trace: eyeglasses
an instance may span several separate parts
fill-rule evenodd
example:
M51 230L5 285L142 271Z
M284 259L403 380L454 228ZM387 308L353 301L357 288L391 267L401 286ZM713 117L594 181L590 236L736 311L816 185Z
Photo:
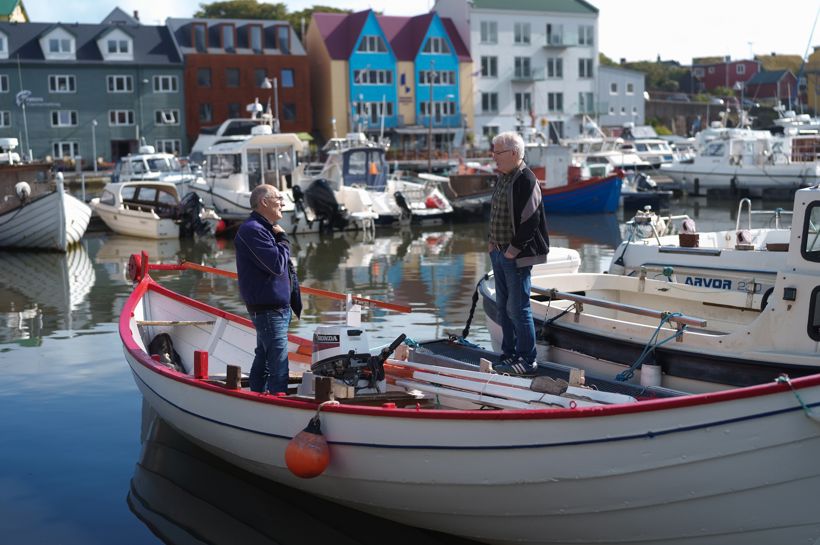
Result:
M514 151L511 149L507 149L505 150L498 151L494 151L491 153L495 156L498 156L508 152Z
M284 196L279 195L275 196L273 196L269 195L264 198L269 199L280 204L280 205L284 204L285 200Z

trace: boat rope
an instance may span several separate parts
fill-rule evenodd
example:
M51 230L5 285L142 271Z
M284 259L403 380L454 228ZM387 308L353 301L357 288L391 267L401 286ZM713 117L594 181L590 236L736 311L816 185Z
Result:
M817 422L820 422L820 414L815 413L812 408L808 407L799 395L798 391L794 388L788 375L784 374L776 378L774 382L780 383L784 383L788 385L807 417Z
M455 338L451 337L451 340L458 342L465 341L469 334L470 327L472 322L479 297L479 288L484 281L488 280L492 273L485 273L476 285L472 298L472 303L464 329L460 338ZM475 346L471 342L470 346Z
M682 336L686 328L685 324L671 336L660 341L656 340L664 325L674 317L682 316L682 313L664 313L657 327L646 344L641 354L629 368L615 376L615 380L622 382L629 380L634 376L635 370L641 366L645 359L659 347L669 342Z
M552 318L548 318L554 293L551 289L547 302L547 306L545 312L545 318L540 330L539 335L541 338L545 338L549 326L557 320L576 309L576 304L574 302L565 309Z
M406 345L410 348L414 349L420 347L420 343L409 337L406 337L403 342Z
M320 412L323 407L329 405L340 405L340 402L336 400L328 400L319 404L317 408L315 416L312 419L312 421L317 421L319 418Z
M615 259L615 264L621 266L626 266L623 258L633 239L635 232L634 224L629 230L629 237L619 257Z

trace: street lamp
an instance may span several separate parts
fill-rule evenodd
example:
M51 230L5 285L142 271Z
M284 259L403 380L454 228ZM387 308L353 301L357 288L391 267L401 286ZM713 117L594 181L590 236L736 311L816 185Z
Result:
M453 139L454 135L448 132L447 134L448 140L448 161L450 157L452 152L452 147ZM452 103L456 97L454 94L447 94L446 97L448 99L448 103ZM450 128L452 127L447 127Z
M435 71L435 61L431 59L428 75L429 91L428 112L428 172L432 172L432 134L433 112L433 83Z
M280 132L280 127L278 115L278 80L275 76L272 80L267 77L265 77L261 85L261 88L266 89L273 89L274 103L274 125L273 129L276 133Z
M92 143L92 148L93 170L96 174L98 169L97 164L97 159L96 138L95 131L98 124L97 120L95 119L91 121Z

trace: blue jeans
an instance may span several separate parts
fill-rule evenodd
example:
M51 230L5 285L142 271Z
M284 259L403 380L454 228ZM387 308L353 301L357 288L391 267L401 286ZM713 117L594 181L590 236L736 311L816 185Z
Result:
M504 356L519 356L529 363L534 362L536 357L535 338L535 331L530 302L531 274L532 266L517 267L514 259L507 259L500 250L492 250L490 254L495 282L497 314L503 336L502 343L502 352Z
M286 392L287 388L289 372L288 367L288 342L287 335L291 314L290 308L251 312L251 318L257 333L257 343L254 360L252 364L249 376L250 389L255 392L263 392L267 391L271 393Z

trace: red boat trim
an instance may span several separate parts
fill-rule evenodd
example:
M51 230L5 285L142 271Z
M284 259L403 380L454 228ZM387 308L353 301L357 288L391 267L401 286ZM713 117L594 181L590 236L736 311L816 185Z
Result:
M455 410L371 407L347 405L331 405L323 407L322 411L373 416L452 420L532 420L599 417L692 407L776 394L789 391L789 384L772 382L765 384L717 392L615 405L606 405L567 409L497 410ZM229 390L172 370L153 361L146 352L139 347L131 335L130 325L136 306L148 290L152 290L175 300L228 320L252 327L251 321L174 292L157 284L150 276L146 275L135 288L123 307L119 323L119 331L124 347L135 360L152 371L168 378L217 393L258 402L311 411L316 411L317 403L245 391ZM820 374L791 379L791 387L796 390L820 385ZM305 339L289 334L288 339L299 344L311 344ZM795 398L795 409L802 409Z
M547 196L564 193L570 190L575 190L600 184L606 181L613 180L621 176L614 174L609 176L592 178L569 184L563 186L559 186L547 189L543 188L541 190L542 197Z

